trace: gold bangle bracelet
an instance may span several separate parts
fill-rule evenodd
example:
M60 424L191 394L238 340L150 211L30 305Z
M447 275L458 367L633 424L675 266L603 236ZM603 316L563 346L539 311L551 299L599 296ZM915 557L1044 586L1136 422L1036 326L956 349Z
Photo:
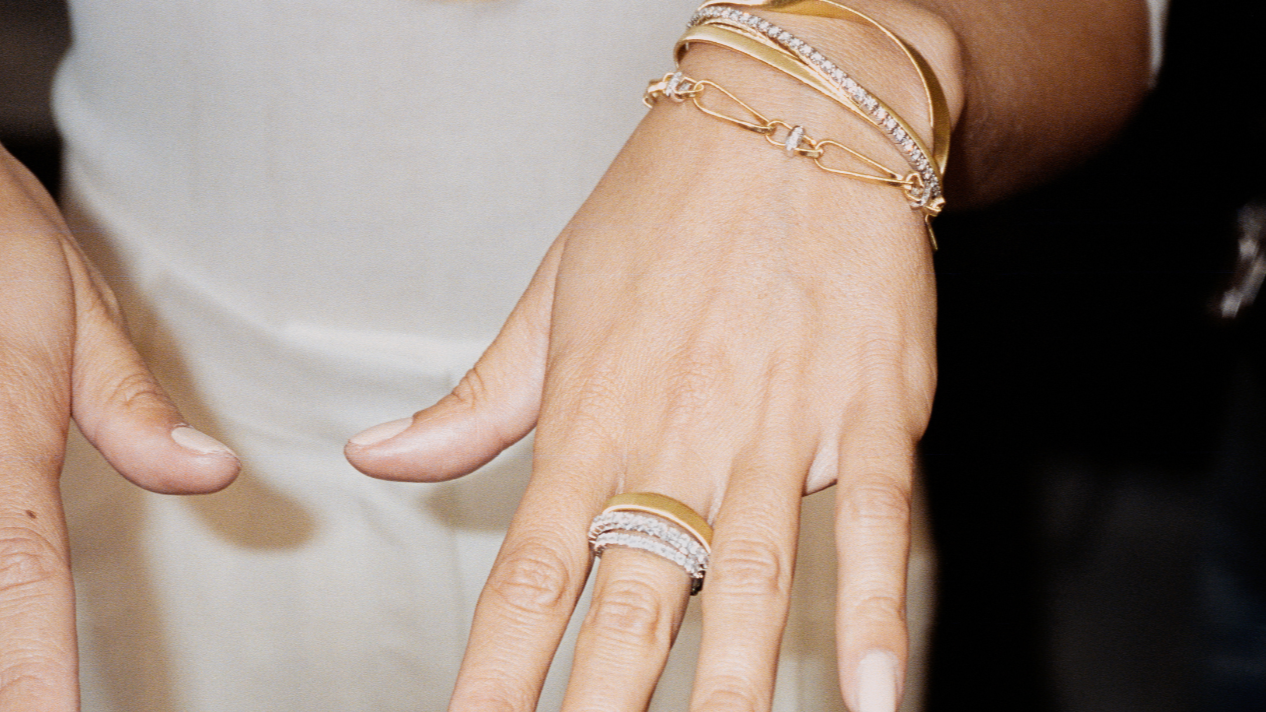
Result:
M937 246L930 220L944 208L943 177L948 154L951 129L948 107L942 88L932 69L916 49L882 24L865 14L830 0L707 0L691 18L687 31L678 42L674 53L678 62L693 43L707 43L730 49L757 60L813 88L872 125L891 141L913 170L900 184L912 208L922 214L933 251ZM768 20L734 6L855 21L877 29L900 49L918 74L927 102L928 119L932 127L932 146L930 150L908 123L816 49ZM848 149L850 153L874 165L870 160Z
M896 114L876 100L886 113L899 121L902 129L929 155L939 177L943 176L948 158L952 128L948 106L943 89L934 71L919 51L882 23L862 12L832 0L706 0L696 12L707 14L730 7L745 15L744 8L780 13L848 20L867 25L879 31L902 52L915 70L924 90L929 121L932 130L931 151L927 151L918 135ZM824 70L821 62L806 58L812 55L812 51L803 54L795 50L779 47L785 54L819 72L821 76L837 86L846 98L854 102L858 100L854 92L837 84L829 71ZM742 21L742 31L772 46L778 47L778 41L767 29L758 26L762 18L755 18L756 23ZM775 28L784 35L791 35L784 30ZM867 107L866 112L874 115L875 111Z

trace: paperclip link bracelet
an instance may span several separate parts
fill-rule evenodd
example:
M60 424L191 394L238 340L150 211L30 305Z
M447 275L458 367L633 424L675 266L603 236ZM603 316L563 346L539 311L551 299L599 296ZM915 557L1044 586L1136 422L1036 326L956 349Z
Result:
M780 119L771 119L715 82L690 78L677 71L651 83L646 90L644 101L648 106L663 98L679 102L689 101L700 111L709 116L760 135L771 145L784 151L788 156L808 158L825 172L908 190L917 179L912 176L902 176L863 154L837 141L830 139L814 140L803 126ZM858 172L828 165L826 160L829 149L845 153L873 168L879 175ZM744 116L735 116L705 103L703 97L712 91L719 92L744 111Z
M687 27L712 26L750 37L754 34L771 42L831 83L839 91L831 94L833 99L842 94L861 116L881 131L900 152L919 177L921 184L912 187L908 194L913 208L934 215L939 212L943 201L940 177L917 136L900 117L817 49L772 22L734 7L723 5L701 7L690 19Z
M706 0L689 21L686 32L678 41L674 54L678 63L694 43L712 44L741 53L791 77L827 96L880 131L896 148L913 171L899 181L911 208L923 215L931 246L936 250L936 240L930 221L944 208L943 181L952 129L947 101L936 74L918 50L876 19L833 0ZM746 10L754 10L857 22L877 30L898 48L916 71L924 92L931 135L928 143L899 115L818 50L776 24ZM866 163L871 160L849 151ZM848 171L831 171L850 175Z

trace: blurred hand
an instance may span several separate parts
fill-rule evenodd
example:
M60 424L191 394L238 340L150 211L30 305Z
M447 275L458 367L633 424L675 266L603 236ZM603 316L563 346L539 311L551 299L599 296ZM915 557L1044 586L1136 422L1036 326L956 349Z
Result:
M227 447L186 425L130 344L112 294L80 253L54 203L32 175L0 147L0 708L8 712L65 712L78 709L77 668L72 585L58 483L69 420L73 416L81 430L115 468L136 484L154 492L177 493L211 492L229 485L240 467L237 458Z

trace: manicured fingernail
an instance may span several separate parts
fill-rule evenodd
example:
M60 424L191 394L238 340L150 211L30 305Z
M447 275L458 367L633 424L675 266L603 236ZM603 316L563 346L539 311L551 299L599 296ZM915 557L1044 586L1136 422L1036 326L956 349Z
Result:
M362 431L348 440L350 444L358 446L368 446L385 441L405 431L412 423L412 418L402 418L377 425Z
M236 456L230 448L219 441L200 431L188 426L180 426L171 431L170 436L175 442L184 448L198 454L206 455L210 454Z
M897 662L895 654L884 650L874 650L866 654L859 664L857 678L858 712L895 712L897 708Z

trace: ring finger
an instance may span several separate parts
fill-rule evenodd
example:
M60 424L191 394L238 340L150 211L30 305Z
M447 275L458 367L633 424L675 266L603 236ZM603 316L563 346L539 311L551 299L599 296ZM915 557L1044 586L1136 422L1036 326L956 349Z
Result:
M596 576L591 605L578 637L574 662L562 710L644 710L648 705L686 609L691 585L689 576L675 563L647 551L613 546L605 552Z
M623 494L609 500L591 527L591 544L601 559L591 605L579 635L564 710L645 710L661 674L694 585L702 582L712 538L711 526L689 505L654 491L674 488L661 486L642 493Z

